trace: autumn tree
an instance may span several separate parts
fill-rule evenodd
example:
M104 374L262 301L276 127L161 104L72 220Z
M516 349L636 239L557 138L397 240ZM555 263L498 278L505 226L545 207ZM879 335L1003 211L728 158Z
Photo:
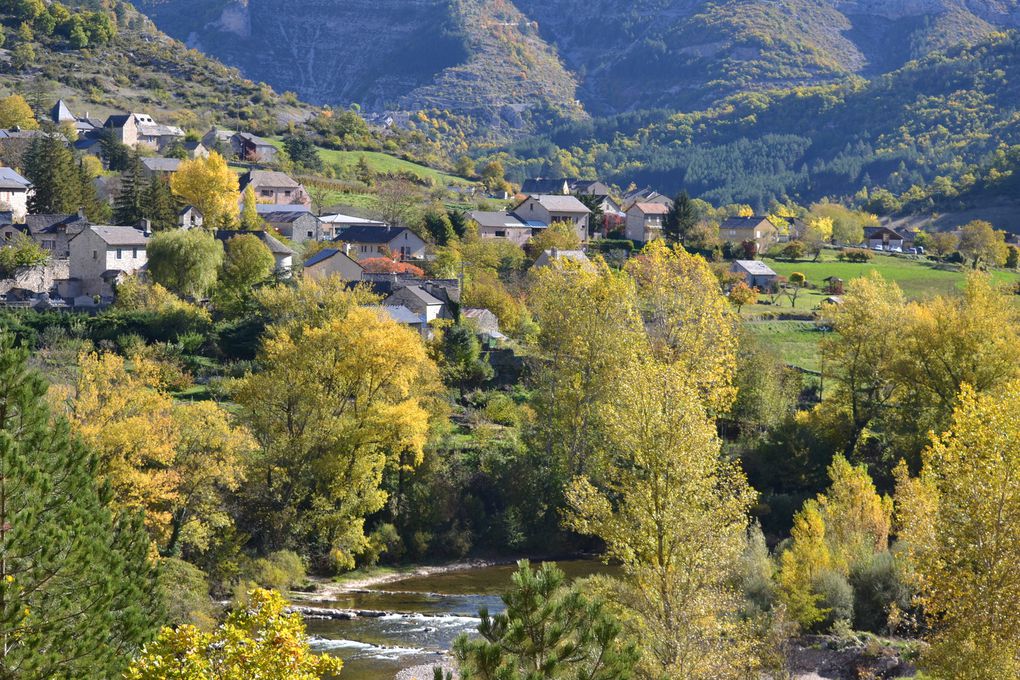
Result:
M36 130L39 126L36 117L28 103L20 94L12 94L0 101L0 128L5 129L19 128L27 130Z
M964 257L971 260L973 269L977 269L979 264L983 263L987 266L994 266L1001 265L1005 262L1006 256L1005 233L1001 231L996 231L990 223L982 220L975 220L964 226L960 231L959 250Z
M639 308L647 329L652 348L659 357L671 363L693 380L713 412L723 412L729 408L735 395L732 383L732 368L737 345L735 315L714 274L702 257L689 254L680 246L669 247L660 241L654 241L643 249L639 256L630 259L624 269L635 280Z
M896 500L900 539L907 548L911 566L932 631L921 665L936 678L973 679L1017 677L1020 672L1020 593L1020 485L1015 477L1020 466L1020 428L1015 417L1020 404L1020 381L1014 381L983 395L965 386L948 429L925 451L920 478L909 479L905 466L899 467Z
M575 229L570 225L561 222L553 224L536 235L532 237L526 246L525 250L532 259L537 259L544 251L553 249L566 250L575 250L580 248L580 241Z
M436 372L417 333L391 320L378 310L356 305L356 293L328 292L339 305L333 310L303 308L292 292L268 292L264 299L271 314L275 296L290 298L292 320L284 320L269 328L259 356L260 369L237 382L233 394L259 444L246 492L251 509L250 525L257 545L267 551L298 544L332 568L352 568L356 557L369 546L364 531L365 518L383 507L388 495L380 486L386 465L411 469L421 462L431 419L426 405L435 388Z
M218 271L224 257L223 244L211 234L203 230L192 229L159 232L150 239L147 248L149 274L153 281L162 285L176 294L196 298L201 297L207 293L216 281Z
M568 526L579 533L597 536L606 544L606 557L622 564L625 575L616 598L634 635L643 642L642 674L652 677L703 678L742 678L748 659L747 632L737 615L740 597L729 587L729 579L743 550L748 510L755 496L738 468L722 460L714 423L707 415L695 380L681 368L647 356L632 363L615 383L614 397L606 406L610 413L604 447L616 464L608 467L601 482L579 476L568 490Z
M521 560L512 578L512 588L501 597L506 607L504 612L490 616L487 610L480 611L479 640L463 635L454 642L454 657L457 662L459 676L465 680L540 678L544 680L583 678L590 680L624 680L632 675L638 656L635 646L622 640L622 628L601 601L590 599L578 588L566 587L564 573L551 563L544 563L533 572L527 560Z
M955 252L959 246L960 240L958 236L951 232L936 232L931 234L928 240L931 253L941 260L951 253Z
M834 330L821 344L826 376L834 380L829 403L847 417L851 431L845 450L850 455L857 447L860 439L870 425L883 414L896 397L900 384L895 378L894 369L902 342L904 303L902 291L893 283L887 282L877 273L849 281L841 305L827 305L823 307L824 322Z
M218 310L225 313L237 313L251 300L256 286L271 279L275 266L275 259L267 247L257 236L250 234L240 234L227 240L224 249L224 257L219 274L219 279L213 294L213 301Z
M0 411L0 498L0 525L0 635L5 643L0 648L0 676L7 678L115 677L122 673L127 661L154 632L160 616L154 597L155 581L146 536L137 513L110 508L109 495L97 478L97 458L69 429L67 421L53 414L46 404L47 382L27 368L28 350L15 348L9 335L0 339L0 392L4 406Z
M588 269L569 263L557 268L548 267L538 270L531 285L530 306L540 327L536 345L545 359L536 369L534 405L539 414L532 434L535 447L545 452L548 459L555 462L564 480L578 474L594 474L600 467L599 444L604 416L601 406L609 400L622 373L631 357L645 346L633 283L625 275L612 271L598 260L594 268Z
M756 302L758 297L758 290L749 286L743 281L738 281L731 289L728 296L729 302L735 306L738 314L739 314L743 306L747 304L752 304Z
M340 660L327 654L316 654L311 651L301 614L286 611L287 602L278 592L256 589L249 594L247 603L232 610L224 622L211 632L205 632L192 625L183 625L176 628L164 628L157 639L146 646L127 671L126 680L240 680L244 678L257 678L299 680L316 680L333 677L340 672L343 664Z
M201 212L207 225L214 228L228 228L237 222L239 203L238 176L231 170L223 156L214 151L208 157L185 160L171 177L171 190L182 202L193 206Z
M257 200L253 184L248 184L245 188L242 195L242 200L243 204L240 215L240 228L244 230L255 231L265 229L265 222L259 214L257 207Z
M796 301L799 293L807 284L807 280L804 274L800 272L792 272L789 276L787 282L786 291L791 303L791 307L796 308Z

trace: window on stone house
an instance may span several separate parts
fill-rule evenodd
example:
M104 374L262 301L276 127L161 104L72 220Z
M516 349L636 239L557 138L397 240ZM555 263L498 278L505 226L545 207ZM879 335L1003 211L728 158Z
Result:
M122 249L118 248L117 250L116 248L116 258L118 259L122 259Z

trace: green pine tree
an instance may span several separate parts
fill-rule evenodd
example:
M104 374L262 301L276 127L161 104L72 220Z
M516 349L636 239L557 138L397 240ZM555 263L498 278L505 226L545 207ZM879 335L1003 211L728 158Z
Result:
M155 174L146 189L143 200L144 208L144 216L151 221L152 227L156 231L173 229L178 226L178 206L175 198L166 179Z
M669 242L682 243L692 228L697 225L700 215L686 191L681 191L675 198L663 222L663 232Z
M91 175L83 162L78 161L78 174L80 190L80 206L88 220L95 224L104 224L109 222L112 216L111 206L108 202L100 199Z
M108 488L97 484L97 458L71 435L67 421L51 413L46 401L47 383L27 366L28 350L15 347L9 335L0 338L0 557L0 678L36 679L53 678L119 678L133 655L154 635L161 615L156 609L154 570L148 558L149 542L139 517L113 513Z
M502 597L507 611L490 617L485 609L480 612L479 639L471 639L463 635L455 641L454 652L461 680L496 678L503 680L546 680L584 678L591 680L625 680L631 677L637 661L635 646L621 642L621 626L599 601L589 599L577 589L565 587L565 574L553 564L546 563L533 573L527 560L522 560L516 573L512 576L513 588Z
M34 191L28 202L29 212L36 214L47 213L70 213L78 210L82 203L82 188L81 177L73 154L66 144L63 137L56 134L47 134L35 138L26 152L24 160L25 176L33 185Z
M137 152L133 152L127 168L122 172L120 190L114 204L114 220L116 224L128 226L138 224L141 219L146 216L144 206L145 188L141 159Z

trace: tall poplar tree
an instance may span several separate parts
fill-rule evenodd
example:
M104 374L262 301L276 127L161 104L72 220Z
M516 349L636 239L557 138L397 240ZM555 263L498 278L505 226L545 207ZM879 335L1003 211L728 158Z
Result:
M109 491L96 483L96 457L77 439L71 436L66 421L52 415L45 400L47 385L39 375L27 368L28 350L14 347L11 337L0 337L0 643L0 678L118 677L131 657L154 633L159 621L154 606L154 572L148 557L149 542L137 516L118 516L109 508Z

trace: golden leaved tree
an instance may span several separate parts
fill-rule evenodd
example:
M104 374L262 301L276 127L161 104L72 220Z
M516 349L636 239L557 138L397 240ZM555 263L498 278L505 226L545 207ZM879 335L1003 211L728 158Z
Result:
M163 388L161 365L140 354L132 355L130 371L123 357L110 353L83 353L79 358L78 380L64 393L68 417L76 432L98 452L101 475L110 483L117 506L144 510L147 529L162 554L175 554L182 545L201 551L207 547L210 533L231 523L222 505L222 494L238 488L242 476L244 460L255 444L246 431L233 426L228 413L213 402L177 403Z
M180 200L197 208L202 214L208 228L232 228L236 225L239 209L239 184L238 177L219 153L212 151L208 157L184 160L177 171L171 177L171 190Z
M312 554L334 568L353 568L355 556L367 547L364 518L383 507L388 495L380 486L386 465L409 469L421 463L430 423L428 405L433 394L438 393L438 371L428 357L420 336L374 309L356 305L357 293L331 294L314 285L304 300L333 295L337 314L320 318L321 309L292 310L298 317L269 328L259 356L260 369L237 381L233 394L259 444L246 490L256 515L252 519L263 548L271 550L307 540ZM288 291L271 291L262 297L279 302ZM316 326L306 322L319 317Z
M922 665L935 678L961 680L1020 677L1020 515L1020 381L1016 380L982 395L965 386L947 432L937 438L923 456L923 467L919 478L909 478L905 464L897 469L896 508L900 539L907 549L911 566L932 631Z
M637 286L639 308L644 319L653 351L663 360L674 364L693 381L712 413L725 413L733 403L736 393L733 383L733 371L738 343L736 332L737 319L716 278L703 257L689 254L679 245L670 248L660 239L646 245L639 255L628 261L625 271L632 276Z
M606 542L607 557L621 562L627 579L620 583L616 601L625 609L625 620L642 643L644 671L649 677L690 678L743 678L755 661L748 627L735 614L739 607L739 596L731 586L732 571L745 545L747 513L755 495L736 466L722 460L714 423L707 415L692 375L648 356L631 364L616 383L616 397L607 404L607 454L618 463L608 468L600 489L587 478L578 478L568 491L568 526L580 533L598 536Z

